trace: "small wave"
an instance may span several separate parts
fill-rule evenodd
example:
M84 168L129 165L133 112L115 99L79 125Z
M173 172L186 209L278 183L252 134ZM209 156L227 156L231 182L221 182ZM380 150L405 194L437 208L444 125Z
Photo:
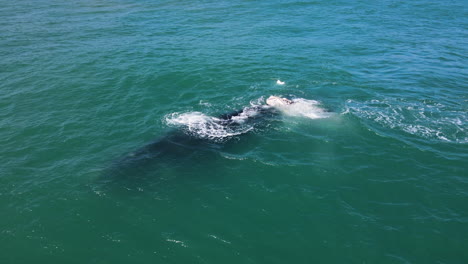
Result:
M236 122L240 125L230 126L225 124L226 120L206 115L199 112L188 112L186 113L173 113L166 116L166 123L170 126L182 127L191 135L201 138L216 140L220 140L242 134L246 133L254 128L251 126L241 125L246 118L248 118L248 113L243 113L236 118Z
M207 102L203 100L200 100L199 103L199 105L207 107L211 107L212 106L211 103Z
M291 100L295 103L292 104L276 107L284 114L289 116L304 117L311 119L329 118L332 114L325 109L321 107L321 102L314 100L309 100L301 98L296 98Z
M227 244L231 244L231 242L220 238L214 235L210 234L209 237L211 237L222 242Z
M166 241L173 243L178 244L183 247L189 247L182 241L181 241L173 239L166 239Z
M424 101L416 101L410 102L394 99L374 100L376 99L362 102L351 100L346 101L346 109L344 113L351 113L363 119L371 120L385 127L393 129L397 129L406 133L428 139L435 139L441 141L459 143L467 143L468 139L466 131L467 118L465 113L462 111L451 109L439 103L432 103Z

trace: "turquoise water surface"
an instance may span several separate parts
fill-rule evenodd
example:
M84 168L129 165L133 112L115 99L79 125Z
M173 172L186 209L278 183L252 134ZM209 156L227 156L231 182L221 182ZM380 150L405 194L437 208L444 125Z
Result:
M468 10L466 1L358 1L234 1L110 0L88 1L0 1L0 263L468 263L468 229ZM261 107L271 94L296 100L295 108L262 117L262 113L240 125L227 128L216 124L219 115L241 109Z

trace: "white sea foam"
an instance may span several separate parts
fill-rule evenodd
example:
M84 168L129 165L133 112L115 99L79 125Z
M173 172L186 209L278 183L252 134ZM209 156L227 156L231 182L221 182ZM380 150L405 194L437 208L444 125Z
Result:
M253 117L257 116L259 113L257 108L253 107L247 107L243 109L243 112L238 115L232 117L231 120L235 121L236 123L241 124L243 123L250 118Z
M215 117L209 116L199 112L188 112L186 113L173 113L166 116L166 123L171 126L183 127L189 134L202 138L214 139L215 140L219 139L221 140L225 138L243 134L253 129L253 126L245 126L241 125L237 126L227 126L223 124L224 120ZM241 124L248 116L243 113L242 116L236 117L238 123Z
M187 245L182 241L177 240L173 239L166 239L166 241L171 242L177 244L178 244L183 247L187 247Z
M220 238L214 235L212 235L210 234L209 236L215 239L227 244L231 244L231 242Z
M201 105L207 107L211 107L212 105L210 103L203 100L201 100L199 101L199 105Z
M363 119L371 120L385 127L402 131L409 134L422 137L428 139L434 139L447 142L464 143L468 143L467 128L467 117L465 112L448 108L440 103L431 103L423 101L414 101L410 102L394 99L385 99L379 100L375 99L362 102L351 100L346 101L346 111L343 113L351 113Z

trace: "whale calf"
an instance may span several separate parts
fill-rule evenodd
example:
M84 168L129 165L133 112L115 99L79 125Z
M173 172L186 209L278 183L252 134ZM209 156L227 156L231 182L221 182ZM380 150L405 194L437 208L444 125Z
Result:
M285 106L290 105L294 103L295 102L291 100L286 98L275 96L271 96L266 100L266 104L272 107L274 107Z

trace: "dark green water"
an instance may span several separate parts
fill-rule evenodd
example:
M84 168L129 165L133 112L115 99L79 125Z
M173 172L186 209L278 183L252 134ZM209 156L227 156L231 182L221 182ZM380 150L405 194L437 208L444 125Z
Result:
M54 1L0 1L0 263L468 263L468 117L468 13L465 1L305 1ZM261 120L246 133L214 140L187 137L148 153L154 157L129 163L130 154L171 135L191 129L196 117L204 119L255 104L263 104L269 95L320 101L320 108L304 109L306 115L282 114ZM211 135L204 128L192 130L192 136ZM322 109L331 111L317 118L311 115Z

